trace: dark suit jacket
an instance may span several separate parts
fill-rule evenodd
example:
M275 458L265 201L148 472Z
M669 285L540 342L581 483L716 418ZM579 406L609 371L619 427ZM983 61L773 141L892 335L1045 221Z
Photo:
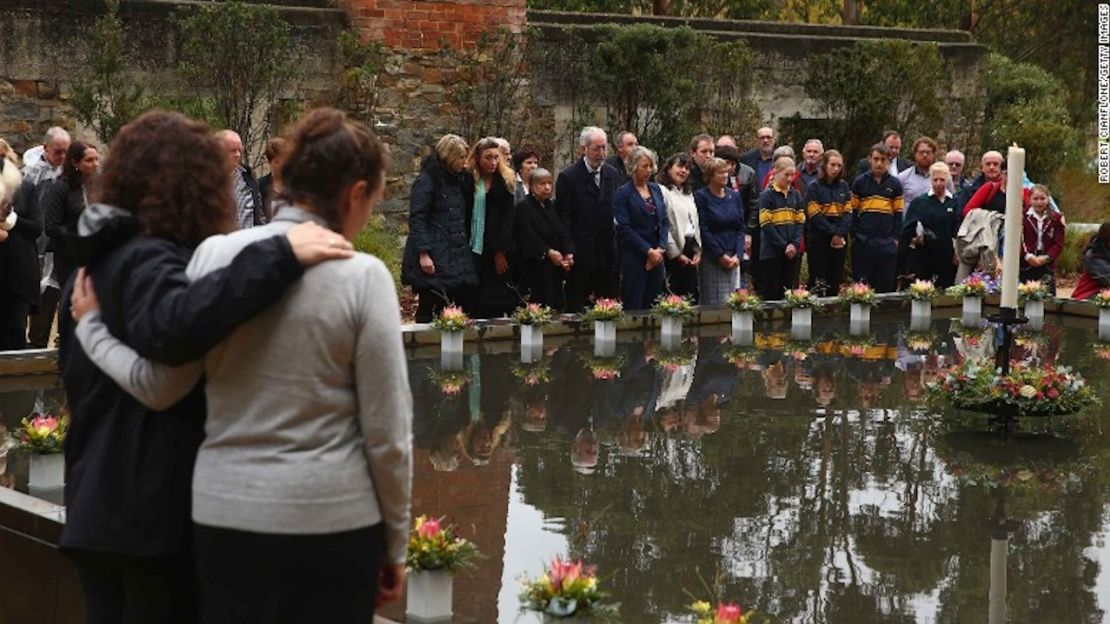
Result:
M600 188L593 179L582 158L560 172L556 185L556 203L560 218L571 236L567 252L574 254L575 268L581 270L612 269L615 265L615 240L612 201L617 179L617 171L607 164L602 164Z
M614 187L619 188L629 181L630 181L630 177L627 175L624 163L616 153L606 158L605 163L613 167L617 174L617 181Z
M739 158L740 162L750 167L755 171L758 172L758 164L761 160L761 156L758 148L755 148L742 153Z
M661 187L650 181L648 185L656 209L651 213L647 212L646 204L632 183L628 183L618 188L615 192L613 202L613 209L619 235L621 239L622 257L632 254L639 260L646 259L649 248L666 248L666 243L669 233L669 223Z
M916 165L914 161L902 158L903 157L896 157L896 166L899 173L908 168L914 168ZM859 161L857 168L857 176L870 171L870 165L869 158L865 157Z
M0 243L0 292L5 300L9 297L34 305L38 305L40 296L40 273L36 243L43 230L43 216L37 200L36 186L27 180L20 186L15 195L13 209L17 216L16 224L8 233L7 241Z

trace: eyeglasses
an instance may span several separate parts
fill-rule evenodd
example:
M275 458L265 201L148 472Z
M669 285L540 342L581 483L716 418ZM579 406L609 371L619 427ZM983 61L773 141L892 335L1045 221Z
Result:
M950 167L962 167L964 163L956 162L947 162L946 165Z

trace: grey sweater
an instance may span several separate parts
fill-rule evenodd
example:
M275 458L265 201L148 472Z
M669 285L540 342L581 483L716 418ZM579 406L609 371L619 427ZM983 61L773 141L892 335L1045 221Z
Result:
M385 523L389 559L403 563L407 543L412 471L411 435L412 403L400 330L399 306L391 276L381 260L359 253L352 259L326 262L308 269L301 280L289 288L278 304L237 329L206 356L204 363L208 415L193 482L193 519L199 524L261 533L314 534L341 532ZM95 344L89 355L119 383L142 401L178 393L197 378L188 366L171 371L143 360L106 334L95 317L82 320L77 337ZM318 218L296 207L286 207L267 225L207 239L197 250L186 271L191 280L227 265L246 244L284 232L299 222Z

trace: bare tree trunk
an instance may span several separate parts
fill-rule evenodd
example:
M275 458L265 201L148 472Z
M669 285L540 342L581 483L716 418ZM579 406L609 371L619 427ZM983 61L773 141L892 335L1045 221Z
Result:
M842 23L845 25L854 25L858 24L859 9L857 0L844 0L842 12Z
M653 0L652 5L653 3L653 15L668 15L670 10L670 0Z

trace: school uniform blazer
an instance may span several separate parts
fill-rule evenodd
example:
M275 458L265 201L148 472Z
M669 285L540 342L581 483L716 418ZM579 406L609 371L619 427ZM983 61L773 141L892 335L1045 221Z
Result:
M656 183L648 182L648 187L656 209L649 213L646 201L642 198L632 182L628 182L616 190L613 199L613 211L622 245L622 249L627 253L634 253L639 259L646 259L648 250L652 248L665 249L669 233L669 225L665 201L661 187Z

